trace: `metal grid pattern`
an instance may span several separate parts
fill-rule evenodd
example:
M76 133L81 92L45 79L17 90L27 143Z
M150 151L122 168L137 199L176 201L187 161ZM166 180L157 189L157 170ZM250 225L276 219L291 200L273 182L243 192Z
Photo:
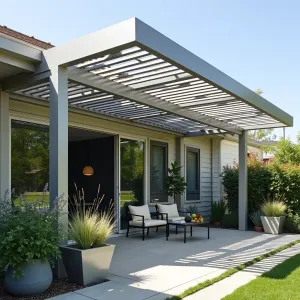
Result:
M96 90L88 87L71 82L68 82L68 95L69 105L72 106L89 110L95 112L100 112L107 115L123 119L131 120L131 121L172 131L177 132L182 134L186 134L190 131L207 130L212 130L214 129L203 124L191 121L184 118L169 114L160 110L152 108L148 106L139 104L135 102L106 93L100 90ZM21 94L39 99L43 99L48 101L50 96L49 83L44 83L39 85L18 91L19 94Z
M135 46L112 54L79 64L77 67L124 85L177 105L185 109L189 109L196 112L239 127L246 130L248 126L276 126L280 127L284 125L265 113L249 105L240 99L201 79L187 72L149 52L139 47Z
M177 105L180 109L189 110L227 124L231 124L240 129L278 127L286 126L277 120L233 95L206 81L147 51L139 46L133 47L80 63L76 67L104 78L167 102ZM163 128L185 134L196 132L204 132L208 134L218 129L172 114L156 108L138 103L129 99L110 94L100 89L95 89L78 83L68 82L68 96L70 106L81 108L140 123ZM49 83L44 83L37 86L18 91L18 93L41 99L49 100ZM219 132L223 134L224 130Z

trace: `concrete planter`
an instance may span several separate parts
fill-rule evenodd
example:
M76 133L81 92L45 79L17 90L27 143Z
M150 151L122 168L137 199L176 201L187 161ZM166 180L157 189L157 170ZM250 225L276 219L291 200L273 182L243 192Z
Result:
M282 233L283 231L284 226L285 216L277 217L271 217L261 216L261 219L265 233L274 234L276 235Z
M29 296L37 294L42 293L48 289L51 284L53 279L53 275L52 270L48 261L42 262L44 261L36 260L38 261L27 263L24 267L24 275L18 279L13 276L13 269L9 266L5 274L4 283L5 290L9 293L16 296Z
M111 261L113 256L115 245L103 245L105 246L94 248L84 250L75 248L76 246L61 246L62 257L63 261L69 281L85 286L93 283L97 283L105 280L108 274Z

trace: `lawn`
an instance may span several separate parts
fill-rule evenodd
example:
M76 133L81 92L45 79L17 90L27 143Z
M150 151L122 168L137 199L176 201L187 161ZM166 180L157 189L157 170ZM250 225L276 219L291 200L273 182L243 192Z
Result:
M277 266L270 271L266 273L262 276L252 281L248 284L241 287L231 294L223 298L223 300L254 300L271 300L276 299L295 300L300 299L300 253L282 263Z

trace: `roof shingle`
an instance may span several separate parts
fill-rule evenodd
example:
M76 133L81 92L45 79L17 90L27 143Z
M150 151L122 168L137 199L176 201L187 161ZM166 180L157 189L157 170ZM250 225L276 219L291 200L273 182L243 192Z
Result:
M54 47L51 43L48 43L35 38L33 36L29 36L20 32L16 31L5 26L0 25L0 35L1 33L3 34L14 38L28 43L43 49L48 49Z

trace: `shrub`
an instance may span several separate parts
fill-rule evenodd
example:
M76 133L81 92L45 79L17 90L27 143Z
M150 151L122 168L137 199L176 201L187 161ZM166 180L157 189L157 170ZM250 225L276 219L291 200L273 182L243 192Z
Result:
M212 202L211 215L211 220L212 222L221 221L224 215L225 215L226 209L226 204L224 200L220 200L222 201L214 201Z
M281 165L274 163L270 165L266 165L256 160L256 161L251 158L248 162L248 207L249 211L257 211L268 197L276 197L281 196L287 207L296 212L300 207L300 167L291 165ZM239 169L238 164L232 167L228 166L224 167L223 171L221 175L223 185L226 196L225 197L229 211L235 211L238 207L238 179Z
M59 245L62 237L62 231L59 225L58 219L62 214L62 208L59 203L63 203L61 197L56 200L54 207L50 209L49 207L42 204L38 201L32 202L25 202L20 196L18 206L12 206L9 196L0 201L0 266L2 270L7 265L12 267L14 276L18 278L23 275L23 267L26 263L38 260L48 260L53 265L55 261L60 255Z
M287 207L282 201L268 201L264 203L261 208L263 215L269 217L277 217L284 216L286 211Z
M264 200L271 192L271 186L272 174L269 167L257 161L248 160L248 208L250 211L259 210ZM233 211L238 209L238 183L239 169L238 165L232 166L234 167L228 166L224 167L222 174L221 172L222 182L225 193L225 199L227 203L229 210Z
M238 226L238 217L237 212L232 212L228 214L225 214L222 219L222 226L228 228L237 228Z
M75 186L76 192L73 197L75 205L73 209L71 221L70 219L69 224L69 235L70 239L74 240L77 248L83 249L87 249L95 247L100 247L104 245L109 236L113 231L115 226L114 221L113 208L111 203L108 209L103 212L99 212L99 207L105 195L100 196L100 184L99 186L97 195L93 203L90 207L86 209L85 206L84 194L83 190L78 191L76 184Z
M248 215L250 216L249 217L255 226L259 226L262 227L262 225L261 218L262 214L260 210L258 211L254 211Z
M285 226L288 231L294 233L300 233L300 216L299 212L293 212L290 210L289 209L286 220L285 221Z

